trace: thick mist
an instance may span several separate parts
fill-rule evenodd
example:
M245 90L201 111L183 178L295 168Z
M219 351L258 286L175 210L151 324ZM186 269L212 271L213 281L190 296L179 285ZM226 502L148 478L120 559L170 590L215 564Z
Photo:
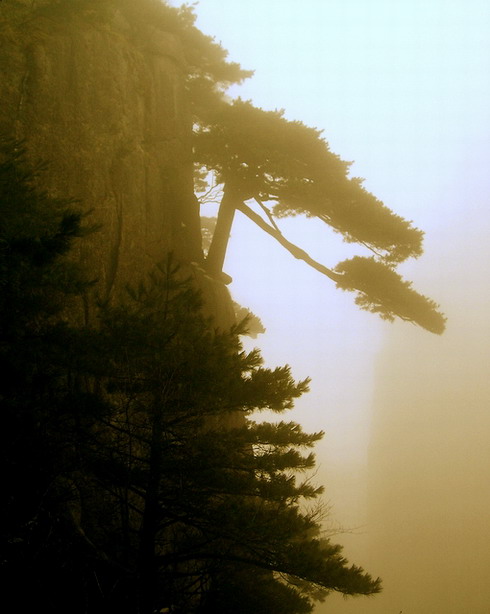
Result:
M490 290L487 280L490 252L486 239L490 224L486 211L489 191L481 190L458 223L449 211L451 225L441 220L440 228L432 228L430 251L433 265L426 268L422 279L438 292L448 317L448 329L439 340L398 324L385 332L384 341L376 362L366 480L366 524L359 539L349 539L348 553L384 578L384 591L374 599L338 601L334 611L347 614L354 613L416 612L421 614L470 612L480 614L488 612L490 593L487 577L490 566L490 532L488 522L490 499L490 384L488 375L490 364L490 326L488 318Z

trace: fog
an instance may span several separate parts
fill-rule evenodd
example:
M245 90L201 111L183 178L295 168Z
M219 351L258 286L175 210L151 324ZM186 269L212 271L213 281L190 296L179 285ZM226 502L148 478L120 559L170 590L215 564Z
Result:
M384 591L380 596L362 603L351 601L337 606L339 612L402 612L433 613L488 612L490 593L487 577L490 566L490 529L488 522L490 471L490 384L488 376L490 364L490 324L488 319L490 291L487 279L490 251L487 241L490 220L485 215L489 183L467 209L469 214L450 226L441 225L426 256L432 262L416 279L429 282L438 292L448 317L448 329L440 340L399 324L385 332L382 348L375 361L375 386L371 404L372 418L369 440L367 472L366 524L360 540L350 539L353 556L384 577Z
M384 579L384 593L371 599L328 598L317 612L398 614L461 613L483 614L489 611L490 528L487 517L490 504L489 264L490 182L488 175L490 123L489 44L490 9L486 0L442 1L291 0L243 1L200 0L197 26L218 39L242 67L256 69L255 77L234 93L266 108L285 108L286 116L325 129L324 136L342 158L355 161L352 175L366 177L365 186L392 208L426 231L424 256L402 268L417 290L435 299L449 318L447 332L440 338L405 323L388 324L356 309L350 296L338 292L316 272L292 258L238 215L224 269L235 279L230 288L236 300L252 308L262 319L268 332L255 341L270 364L290 363L297 378L312 376L312 391L298 403L293 416L309 430L326 430L326 437L318 448L318 481L326 485L333 527L344 527L347 533L338 535L349 559ZM282 223L283 233L329 267L354 252L318 224L295 219Z

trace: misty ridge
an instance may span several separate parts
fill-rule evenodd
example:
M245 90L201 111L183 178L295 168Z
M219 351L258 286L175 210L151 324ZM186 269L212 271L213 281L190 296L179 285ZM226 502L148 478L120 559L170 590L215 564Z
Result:
M36 2L4 0L0 5L2 103L0 157L1 267L2 452L3 482L6 490L2 510L2 575L17 612L43 607L52 612L310 613L332 593L362 598L381 592L381 580L347 559L337 539L324 528L329 515L323 486L315 483L315 447L325 433L308 431L285 415L309 389L310 379L296 380L289 366L267 367L258 349L244 350L243 337L266 333L259 317L232 300L225 260L236 215L243 215L293 257L319 273L319 281L353 294L356 306L386 320L417 325L408 329L439 341L447 322L437 302L417 291L396 268L423 255L423 232L385 205L350 174L350 165L331 151L321 131L225 93L253 73L228 60L226 50L196 27L193 7L174 8L158 0L40 0ZM361 252L333 266L319 261L282 233L282 218L315 218ZM219 203L216 220L200 220L200 205L212 199ZM278 414L277 420L263 421L258 412Z

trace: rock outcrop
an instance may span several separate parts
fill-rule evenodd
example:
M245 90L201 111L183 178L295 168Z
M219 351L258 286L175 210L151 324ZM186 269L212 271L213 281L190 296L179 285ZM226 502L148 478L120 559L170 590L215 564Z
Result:
M186 65L181 42L177 36L143 19L134 21L113 2L94 4L87 3L7 2L0 9L0 34L1 38L0 79L2 85L0 121L1 130L24 140L32 161L46 161L48 166L42 177L43 187L53 195L79 199L84 209L90 211L89 220L101 228L81 244L79 257L98 280L97 291L101 301L114 301L127 283L139 279L170 251L183 263L202 262L199 208L193 192L191 146L191 125L185 91ZM211 312L221 311L219 318L223 324L231 322L232 308L225 287L196 271L195 275L208 298Z

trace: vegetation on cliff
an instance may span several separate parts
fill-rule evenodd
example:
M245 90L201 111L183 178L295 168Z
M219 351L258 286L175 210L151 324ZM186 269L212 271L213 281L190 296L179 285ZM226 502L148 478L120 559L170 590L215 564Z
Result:
M227 60L227 52L211 38L196 29L192 6L185 5L177 9L157 0L36 0L32 2L5 2L1 13L11 15L10 22L31 24L37 20L61 28L76 20L108 32L118 23L118 40L125 37L151 65L154 56L171 58L172 66L179 66L179 79L184 82L185 97L173 91L174 102L161 109L161 115L176 113L175 99L184 111L189 128L194 127L193 154L187 146L188 135L177 135L186 143L179 153L179 163L161 171L170 190L159 195L181 203L166 219L174 235L182 234L188 243L197 238L197 211L187 212L191 195L182 200L172 175L183 177L177 166L190 166L192 159L198 170L198 181L201 187L205 177L211 172L222 189L221 204L215 231L206 260L206 270L216 278L225 280L222 270L235 211L240 211L278 242L296 258L301 259L334 282L339 289L355 292L357 305L390 320L401 318L439 335L445 328L445 319L434 301L418 293L395 271L398 264L422 254L423 232L395 213L364 188L361 179L349 176L349 164L331 151L320 130L309 127L299 121L287 121L282 112L261 110L248 101L230 100L225 95L228 87L250 76L251 72ZM332 266L315 261L305 250L289 241L282 233L279 224L281 217L299 215L319 219L349 242L358 244L370 252L367 257L360 255ZM128 174L131 163L149 163L147 158L130 157L138 149L164 163L162 150L148 146L152 139L165 140L166 125L153 110L159 103L151 89L146 93L153 100L145 102L159 133L155 134L124 134L108 173L111 178L105 191L111 191L115 175L122 177ZM92 147L103 148L97 133L106 129L100 116L111 116L111 110L99 96L91 101L105 109L107 113L80 118L86 123L98 119L97 131L90 131L85 158ZM112 290L120 247L118 240L113 239L115 256L107 268L108 297ZM111 105L118 106L117 91L125 85L121 83L111 93ZM123 220L122 203L117 203L112 217ZM42 29L27 25L30 35L36 37ZM117 77L109 71L99 77L111 80ZM27 88L31 76L26 75L20 87ZM132 96L129 100L137 107L142 101ZM156 173L151 182L162 180ZM130 65L124 65L123 72L128 72ZM88 78L91 71L80 71ZM198 258L196 249L191 259ZM127 193L131 186L123 185ZM117 232L121 233L121 220Z
M240 211L272 237L296 258L300 259L336 283L337 287L357 293L356 302L361 308L380 314L383 319L392 320L396 317L416 324L436 334L444 332L445 320L434 301L416 292L395 270L396 266L408 258L421 256L423 232L392 211L362 187L362 180L348 177L349 164L331 152L320 131L306 126L302 122L285 120L282 112L265 111L239 99L231 103L222 100L196 129L195 144L196 161L214 173L217 182L222 185L222 196L216 227L206 261L207 269L218 276L222 269L235 212ZM278 226L278 218L298 215L318 218L350 243L357 243L369 249L373 256L367 257L357 256L330 268L314 260L303 249L287 240ZM250 207L249 201L253 201L259 212Z

